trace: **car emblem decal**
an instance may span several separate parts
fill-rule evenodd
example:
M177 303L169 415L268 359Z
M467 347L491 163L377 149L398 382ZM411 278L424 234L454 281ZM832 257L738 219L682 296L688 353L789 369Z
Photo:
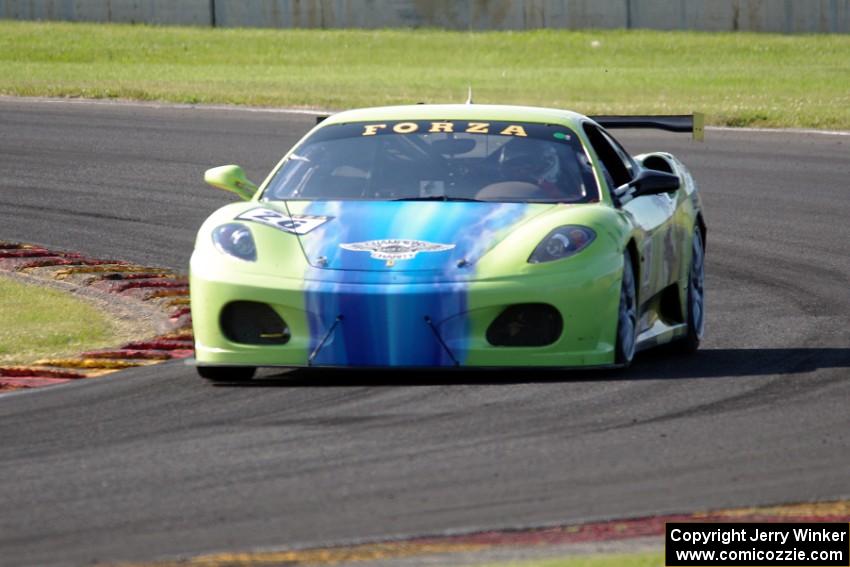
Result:
M271 226L285 232L301 235L306 234L334 217L297 214L290 215L271 209L262 207L258 207L244 212L236 217L236 220L245 220L257 222Z
M454 249L456 244L449 244L433 243L424 241L403 239L385 239L351 243L345 243L338 245L344 249L357 252L370 252L370 258L385 260L388 267L392 267L397 260L405 260L414 258L420 252L440 252Z

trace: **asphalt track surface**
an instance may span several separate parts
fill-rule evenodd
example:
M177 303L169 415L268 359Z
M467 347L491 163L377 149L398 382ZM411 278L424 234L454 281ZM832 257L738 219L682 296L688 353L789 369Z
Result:
M634 516L732 506L850 497L850 258L850 138L807 134L711 131L704 145L666 133L630 133L621 137L630 150L670 149L689 164L704 194L708 224L708 336L700 353L690 357L644 352L631 370L620 372L406 373L262 375L266 378L244 387L212 386L195 377L194 370L177 362L0 398L0 565L75 565L98 561L138 560L215 550L318 545L387 537ZM201 183L206 167L237 162L257 181L313 122L312 116L0 100L0 236L186 270L195 232L205 216L231 198Z

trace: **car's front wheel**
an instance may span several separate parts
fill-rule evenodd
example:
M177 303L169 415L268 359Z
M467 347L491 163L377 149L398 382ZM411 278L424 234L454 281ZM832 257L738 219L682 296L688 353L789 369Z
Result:
M623 269L618 317L617 339L615 349L615 361L617 365L629 366L635 356L637 333L637 296L635 279L630 256L627 252L624 256L624 265Z
M198 366L196 368L199 375L203 378L212 382L238 382L250 380L256 372L256 368L252 367L233 367L211 366Z

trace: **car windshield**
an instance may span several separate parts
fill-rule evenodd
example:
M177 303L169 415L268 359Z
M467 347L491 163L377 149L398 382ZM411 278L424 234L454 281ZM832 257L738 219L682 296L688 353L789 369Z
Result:
M321 128L300 144L276 172L263 194L263 200L458 200L505 202L597 202L599 193L594 176L581 142L574 132L564 126L510 122L432 121L386 121L382 122L332 125Z

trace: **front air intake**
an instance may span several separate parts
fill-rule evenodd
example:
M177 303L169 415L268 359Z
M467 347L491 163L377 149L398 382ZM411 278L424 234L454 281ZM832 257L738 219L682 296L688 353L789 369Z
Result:
M226 305L221 313L220 322L223 333L228 340L237 343L259 345L279 345L287 343L290 338L290 331L284 320L268 305L263 303L246 301L236 301Z
M563 322L560 313L553 307L546 304L530 303L528 304L518 304L507 307L491 324L487 330L486 337L489 343L494 346L523 347L540 347L552 344L560 337L563 327Z

